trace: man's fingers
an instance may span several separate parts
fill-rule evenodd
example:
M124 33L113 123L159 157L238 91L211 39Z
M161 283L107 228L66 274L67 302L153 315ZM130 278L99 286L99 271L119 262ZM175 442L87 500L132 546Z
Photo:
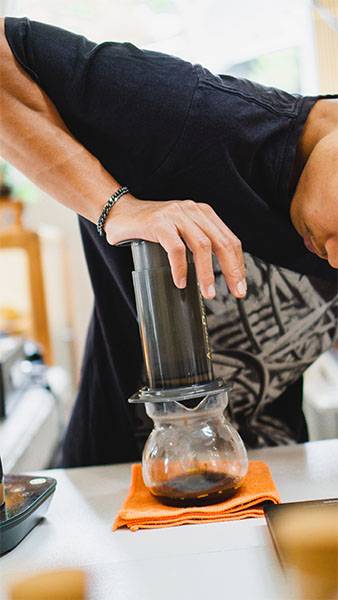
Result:
M235 296L241 298L245 296L247 291L246 274L244 257L240 240L230 231L227 235L222 234L218 237L217 237L213 247L221 268L223 274L230 290Z
M172 274L173 280L176 286L181 289L186 286L187 278L187 270L186 247L179 235L175 227L167 227L159 232L157 236L158 241L167 252Z
M164 248L167 252L175 285L180 288L184 288L186 284L187 274L186 244L193 253L196 272L202 295L206 298L210 299L215 296L214 275L212 261L212 246L208 237L204 234L202 230L189 219L181 215L177 222L180 221L176 228L166 226L158 231L157 237L158 241Z
M235 249L233 240L222 239L218 242L215 248L215 253L218 259L223 275L232 294L237 297L242 298L246 295L247 289L245 270L244 260L239 258L238 252Z
M217 257L222 271L230 291L237 297L245 297L247 288L244 259L241 242L219 218L210 206L201 204L203 205L188 202L185 208L185 212L189 213L190 217L209 239L211 243L213 251ZM201 210L200 206L205 207Z
M190 219L182 215L179 220L178 229L181 236L189 247L193 254L197 278L199 283L202 295L206 298L211 299L215 296L215 285L212 261L212 243L210 239L199 226Z

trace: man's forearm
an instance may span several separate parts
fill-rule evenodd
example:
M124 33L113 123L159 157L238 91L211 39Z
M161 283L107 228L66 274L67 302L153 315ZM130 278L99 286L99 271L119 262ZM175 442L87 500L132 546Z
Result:
M96 221L107 198L119 187L119 183L103 168L99 161L84 148L69 132L53 104L36 83L32 81L15 60L5 37L3 19L1 19L0 28L0 155L15 166L37 185L63 204L92 221Z

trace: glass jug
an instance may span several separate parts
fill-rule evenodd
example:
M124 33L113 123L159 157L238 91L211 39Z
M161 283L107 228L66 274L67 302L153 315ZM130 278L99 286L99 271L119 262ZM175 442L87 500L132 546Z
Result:
M224 385L223 380L216 380L219 388L194 401L182 402L182 395L165 392L166 396L161 402L161 394L148 403L143 397L147 413L154 423L154 427L144 447L142 464L143 478L146 486L162 503L175 506L205 505L220 502L234 494L241 484L248 470L248 460L245 447L238 433L225 418L224 413L228 400L228 386Z

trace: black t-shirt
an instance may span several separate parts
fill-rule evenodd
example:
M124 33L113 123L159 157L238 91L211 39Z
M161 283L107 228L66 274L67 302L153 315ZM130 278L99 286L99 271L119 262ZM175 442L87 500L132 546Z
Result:
M16 59L51 99L70 131L122 185L126 185L137 198L162 200L190 198L209 203L241 240L246 251L268 262L323 279L336 280L336 272L325 262L308 252L289 221L289 207L292 194L290 178L298 140L308 114L318 97L303 97L228 76L211 74L206 68L161 53L138 49L133 44L109 42L96 44L82 37L55 27L23 19L5 18L6 37ZM65 442L64 465L105 463L133 459L139 455L133 432L134 427L127 400L141 382L142 362L131 277L132 263L129 248L112 247L98 235L94 224L80 217L82 237L95 297L95 306L87 341L79 395Z

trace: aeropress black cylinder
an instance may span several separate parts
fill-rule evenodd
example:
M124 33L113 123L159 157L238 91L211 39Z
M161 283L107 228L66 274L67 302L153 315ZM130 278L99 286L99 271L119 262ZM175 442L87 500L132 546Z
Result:
M188 266L187 283L185 289L178 289L174 284L167 254L160 244L138 240L131 244L134 264L133 279L141 340L149 389L166 389L204 384L214 380L210 349L208 339L205 310L197 282L192 254L188 249L186 254Z

